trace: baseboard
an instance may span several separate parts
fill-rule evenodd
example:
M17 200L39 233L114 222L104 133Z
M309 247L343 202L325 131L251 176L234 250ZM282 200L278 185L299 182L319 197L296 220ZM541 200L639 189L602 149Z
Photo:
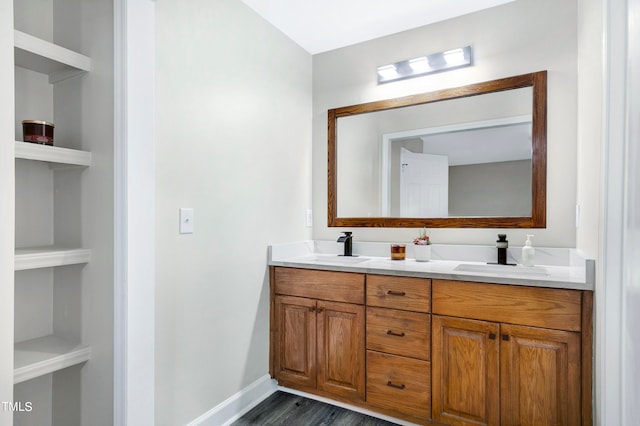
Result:
M277 390L277 383L267 374L249 385L188 424L187 426L228 426L265 399Z

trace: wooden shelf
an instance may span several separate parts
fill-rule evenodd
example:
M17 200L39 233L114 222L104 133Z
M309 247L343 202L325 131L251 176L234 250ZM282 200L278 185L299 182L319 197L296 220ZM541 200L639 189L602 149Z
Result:
M47 246L43 247L23 248L15 250L15 270L26 270L75 264L88 263L91 258L91 250L87 249L72 249L53 246Z
M86 167L91 166L92 156L90 152L72 149L56 147L17 141L15 143L15 158L38 161L46 162L50 163L50 167L55 168L62 168L72 166L79 166Z
M14 51L15 65L24 68L49 75L49 83L55 83L73 77L77 75L91 70L91 61L89 57L38 38L14 29Z
M91 355L91 348L85 345L74 344L54 335L50 335L18 343L14 345L14 384L22 382L72 366L89 360Z

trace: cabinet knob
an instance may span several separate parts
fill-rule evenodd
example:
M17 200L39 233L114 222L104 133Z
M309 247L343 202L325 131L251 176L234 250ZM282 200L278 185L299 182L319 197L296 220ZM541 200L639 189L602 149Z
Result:
M509 341L509 335L505 334L502 335L502 340L505 341Z
M389 381L387 382L387 386L392 387L399 389L404 389L405 387L405 385L403 384L394 384L393 382Z
M405 335L405 333L403 332L395 332L391 330L388 330L386 334L389 335L400 337L404 337Z
M400 296L404 296L407 294L404 292L389 290L387 292L388 295Z
M489 339L494 340L495 340L497 336L496 335L495 333L490 333L489 335Z
M311 312L315 312L315 308L313 307L309 307L309 311Z
M323 312L324 308L317 308L317 313L319 313Z

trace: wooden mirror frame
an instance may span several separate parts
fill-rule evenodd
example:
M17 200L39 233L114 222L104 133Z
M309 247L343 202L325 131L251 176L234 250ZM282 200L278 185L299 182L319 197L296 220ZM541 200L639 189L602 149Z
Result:
M332 109L328 110L328 227L381 227L414 228L418 227L439 228L546 228L546 153L547 71L533 73L510 77L458 87L397 98ZM417 218L381 217L337 217L337 118L365 113L462 98L527 87L531 87L533 96L532 115L532 213L530 217L471 217Z

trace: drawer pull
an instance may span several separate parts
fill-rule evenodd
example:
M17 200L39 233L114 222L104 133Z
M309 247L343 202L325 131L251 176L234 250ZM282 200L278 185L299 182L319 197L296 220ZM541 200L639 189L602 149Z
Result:
M405 387L405 385L403 384L395 384L390 381L388 381L387 384L387 386L399 389L404 389Z
M388 295L399 296L404 296L407 294L404 292L389 290L387 292Z
M400 337L404 337L405 335L405 333L403 332L398 333L391 330L388 330L386 334L389 335Z

